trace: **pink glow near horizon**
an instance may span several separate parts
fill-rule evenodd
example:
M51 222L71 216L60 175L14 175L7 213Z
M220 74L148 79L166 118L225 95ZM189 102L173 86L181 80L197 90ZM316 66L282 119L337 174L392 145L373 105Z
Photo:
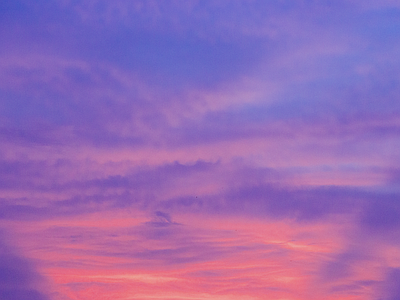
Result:
M169 299L261 299L265 297L295 299L367 299L373 291L367 282L383 280L382 260L389 256L384 252L391 250L378 247L365 254L367 258L356 259L351 265L350 274L345 278L332 278L326 269L341 252L345 256L352 239L345 233L356 229L348 227L349 218L344 216L311 224L299 224L292 220L272 221L255 219L183 214L171 223L163 219L136 218L135 211L116 211L111 213L89 214L83 219L60 218L51 221L37 222L31 227L29 222L11 226L22 243L19 248L30 249L30 258L42 267L38 268L57 288L57 292L74 299ZM332 286L345 285L350 281L366 283L350 292L345 291L329 296ZM397 262L391 261L388 266L395 267ZM164 240L162 231L170 238ZM395 257L399 261L398 253L392 253ZM54 299L64 299L55 294Z

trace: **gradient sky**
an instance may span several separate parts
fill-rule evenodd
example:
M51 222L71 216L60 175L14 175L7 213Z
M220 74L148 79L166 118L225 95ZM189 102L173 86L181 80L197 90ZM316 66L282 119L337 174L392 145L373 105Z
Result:
M111 0L0 0L0 300L316 300L399 300L400 294L400 2L395 0L247 0Z

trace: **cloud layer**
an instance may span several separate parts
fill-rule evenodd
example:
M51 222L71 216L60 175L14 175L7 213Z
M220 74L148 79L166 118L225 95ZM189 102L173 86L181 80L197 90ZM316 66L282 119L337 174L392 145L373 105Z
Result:
M394 1L279 1L124 1L31 1L19 0L0 3L0 112L0 228L4 233L0 241L0 298L45 300L98 299L288 299L397 299L400 263L399 147L400 116L399 87L400 6Z

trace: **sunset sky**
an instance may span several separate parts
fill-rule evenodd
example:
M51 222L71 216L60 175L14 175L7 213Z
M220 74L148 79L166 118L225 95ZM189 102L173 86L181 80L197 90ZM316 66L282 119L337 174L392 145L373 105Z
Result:
M365 300L400 300L400 1L394 0L0 0L0 300Z

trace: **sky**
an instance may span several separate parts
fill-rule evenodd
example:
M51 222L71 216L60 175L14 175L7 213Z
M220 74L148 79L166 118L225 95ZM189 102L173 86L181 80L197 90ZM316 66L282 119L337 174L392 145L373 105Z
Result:
M400 3L395 0L267 0L36 0L0 0L0 299L9 300L314 300L400 300Z

